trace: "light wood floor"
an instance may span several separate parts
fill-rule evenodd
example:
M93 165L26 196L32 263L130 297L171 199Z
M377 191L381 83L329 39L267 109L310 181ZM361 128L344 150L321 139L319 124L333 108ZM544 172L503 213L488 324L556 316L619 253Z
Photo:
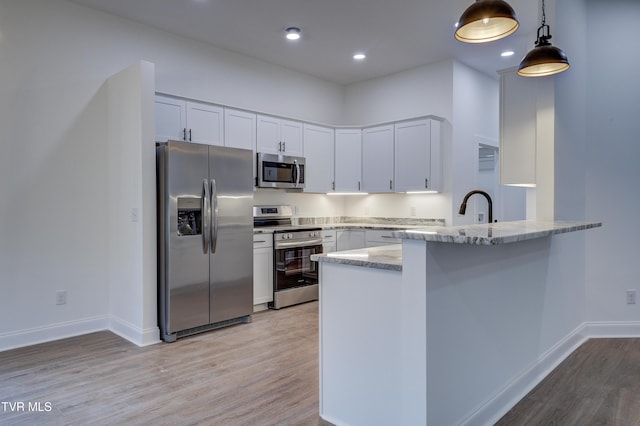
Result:
M0 353L0 402L40 402L44 411L50 402L50 412L11 412L0 404L0 424L21 425L242 425L331 425L318 417L318 303L313 302L279 310L255 314L252 322L182 339L172 344L161 344L140 348L109 332L100 332ZM640 425L640 339L595 339L586 342L508 413L497 425Z
M277 311L267 311L255 314L252 323L238 325L182 339L170 344L165 343L141 348L107 331L81 336L0 353L0 401L43 402L51 403L51 411L38 413L12 413L0 407L0 424L59 425L147 425L330 425L319 418L318 361L318 303L313 302Z
M592 425L625 426L640 425L640 339L593 339L587 341L575 351L496 424L500 426L523 425L547 425L574 426Z

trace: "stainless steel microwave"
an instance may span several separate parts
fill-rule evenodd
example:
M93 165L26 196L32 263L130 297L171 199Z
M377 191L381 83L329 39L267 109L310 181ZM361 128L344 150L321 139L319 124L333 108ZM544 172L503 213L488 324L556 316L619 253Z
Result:
M304 189L305 185L305 159L301 157L288 156L279 154L258 153L257 162L258 171L257 187L266 188Z

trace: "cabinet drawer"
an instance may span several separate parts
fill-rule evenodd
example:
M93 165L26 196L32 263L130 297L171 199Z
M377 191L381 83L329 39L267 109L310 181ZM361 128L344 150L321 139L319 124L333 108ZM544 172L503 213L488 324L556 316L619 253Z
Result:
M367 247L390 244L399 244L402 240L398 238L392 237L392 230L366 230L366 243Z
M266 248L273 247L273 234L269 233L262 233L258 234L254 234L253 237L253 245L254 249L259 248Z
M336 230L324 230L322 231L321 232L321 236L323 240L323 243L328 243L335 242L336 238Z

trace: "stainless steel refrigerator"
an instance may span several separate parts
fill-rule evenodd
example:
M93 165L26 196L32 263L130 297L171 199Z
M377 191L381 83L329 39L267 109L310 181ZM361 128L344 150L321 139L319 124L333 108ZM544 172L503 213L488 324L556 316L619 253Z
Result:
M213 146L177 141L157 143L158 255L159 322L162 340L170 342L187 335L241 322L250 322L253 306L253 170L253 153L248 150Z

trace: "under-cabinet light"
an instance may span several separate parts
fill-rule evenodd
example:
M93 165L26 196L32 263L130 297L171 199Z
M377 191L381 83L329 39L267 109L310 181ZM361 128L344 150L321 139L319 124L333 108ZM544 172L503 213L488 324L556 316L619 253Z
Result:
M360 192L329 192L331 193L327 193L327 195L368 195L368 193Z

